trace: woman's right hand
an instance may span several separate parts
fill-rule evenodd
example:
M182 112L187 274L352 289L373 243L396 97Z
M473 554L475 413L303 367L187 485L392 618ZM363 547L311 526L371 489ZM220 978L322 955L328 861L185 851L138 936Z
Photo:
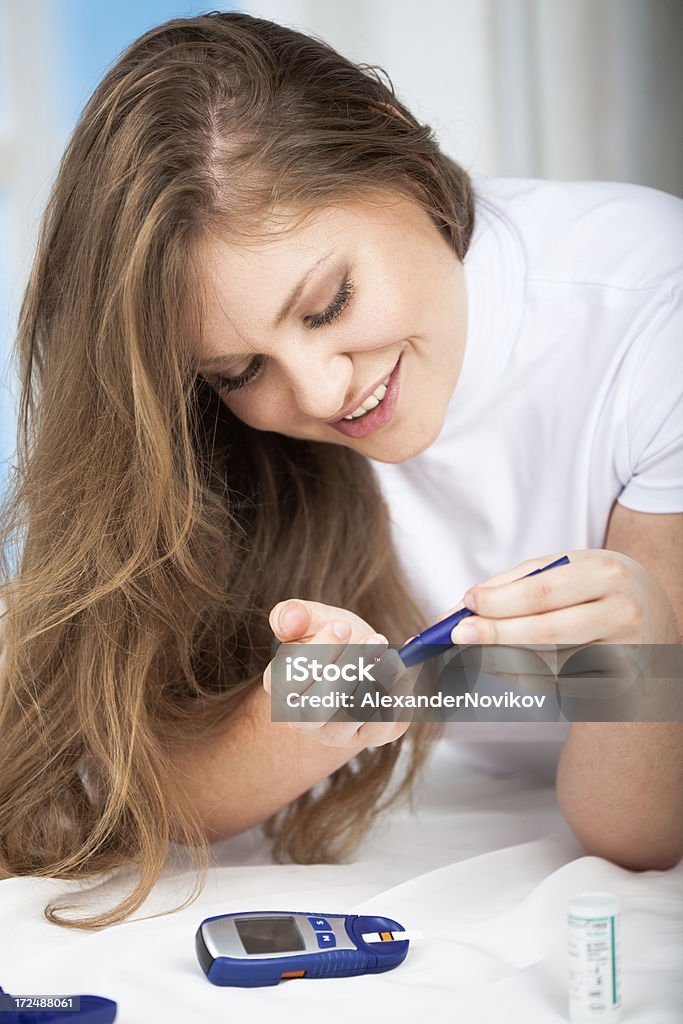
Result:
M416 669L407 670L395 650L389 650L387 639L373 630L364 620L350 611L316 602L297 599L281 602L272 609L269 619L272 630L278 640L285 644L315 646L314 659L327 664L358 664L358 645L367 645L367 654L363 653L364 662L374 661L372 675L379 688L392 695L411 692L417 677ZM346 711L341 709L315 709L315 716L325 720L297 720L288 722L291 727L314 737L324 745L361 749L380 746L400 738L408 729L411 721L358 721ZM310 693L314 686L317 693L332 692L354 694L358 682L345 682L341 678L333 683L313 682L302 685L286 684L288 692ZM279 651L266 668L263 678L264 687L274 701L280 695L272 695L273 673L272 668L278 657ZM283 669L280 663L275 677L279 686L285 686ZM359 717L372 718L372 709L357 712ZM297 655L301 652L288 648L287 653ZM353 645L353 652L345 652L348 644Z

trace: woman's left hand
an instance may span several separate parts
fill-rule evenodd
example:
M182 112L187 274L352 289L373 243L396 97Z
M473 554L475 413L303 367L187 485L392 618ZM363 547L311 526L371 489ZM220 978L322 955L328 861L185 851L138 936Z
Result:
M638 562L620 552L600 548L552 553L527 560L507 571L473 586L465 595L460 604L446 614L464 606L475 613L459 622L450 637L455 644L477 644L578 646L593 643L634 644L674 644L680 642L676 619L667 595L654 576ZM526 574L563 556L568 555L570 563L525 579Z

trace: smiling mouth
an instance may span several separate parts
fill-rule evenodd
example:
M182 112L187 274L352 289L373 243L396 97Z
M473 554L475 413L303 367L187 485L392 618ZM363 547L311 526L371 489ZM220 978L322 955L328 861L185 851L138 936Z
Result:
M390 379L400 360L400 355L399 358L392 368L388 375L359 403L357 407L341 417L337 417L333 420L326 421L331 425L360 418L376 408L381 404L386 395Z
M385 397L391 374L390 372L384 380L375 389L370 395L366 397L360 405L351 413L341 418L344 420L351 420L359 418L378 406Z
M343 417L329 423L332 428L350 437L361 438L373 433L388 423L392 418L398 398L399 384L399 373L402 360L400 355L391 372L357 408Z

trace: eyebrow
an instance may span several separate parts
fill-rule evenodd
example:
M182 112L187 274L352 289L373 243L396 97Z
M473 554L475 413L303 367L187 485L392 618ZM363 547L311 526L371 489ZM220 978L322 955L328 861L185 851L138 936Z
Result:
M274 327L279 327L287 317L298 300L309 278L316 269L332 255L332 251L328 251L315 262L306 272L299 282L292 291L290 295L283 305L274 322Z
M314 271L332 255L332 249L324 254L313 264L308 269L288 297L274 320L274 328L279 327L285 320L298 300L307 282ZM254 355L253 349L247 351L233 352L223 355L202 360L198 371L222 365L231 360L242 358L247 358Z

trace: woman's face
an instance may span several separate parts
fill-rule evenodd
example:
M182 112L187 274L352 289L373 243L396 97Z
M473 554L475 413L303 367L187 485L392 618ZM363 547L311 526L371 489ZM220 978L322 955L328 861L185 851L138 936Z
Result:
M325 209L285 233L273 222L265 227L258 243L240 246L214 242L207 252L208 304L199 374L215 387L233 414L252 427L286 435L348 446L375 460L392 463L405 461L426 448L438 435L462 365L467 327L464 267L427 214L416 203L395 194L375 202L358 200ZM365 401L369 411L348 420Z

